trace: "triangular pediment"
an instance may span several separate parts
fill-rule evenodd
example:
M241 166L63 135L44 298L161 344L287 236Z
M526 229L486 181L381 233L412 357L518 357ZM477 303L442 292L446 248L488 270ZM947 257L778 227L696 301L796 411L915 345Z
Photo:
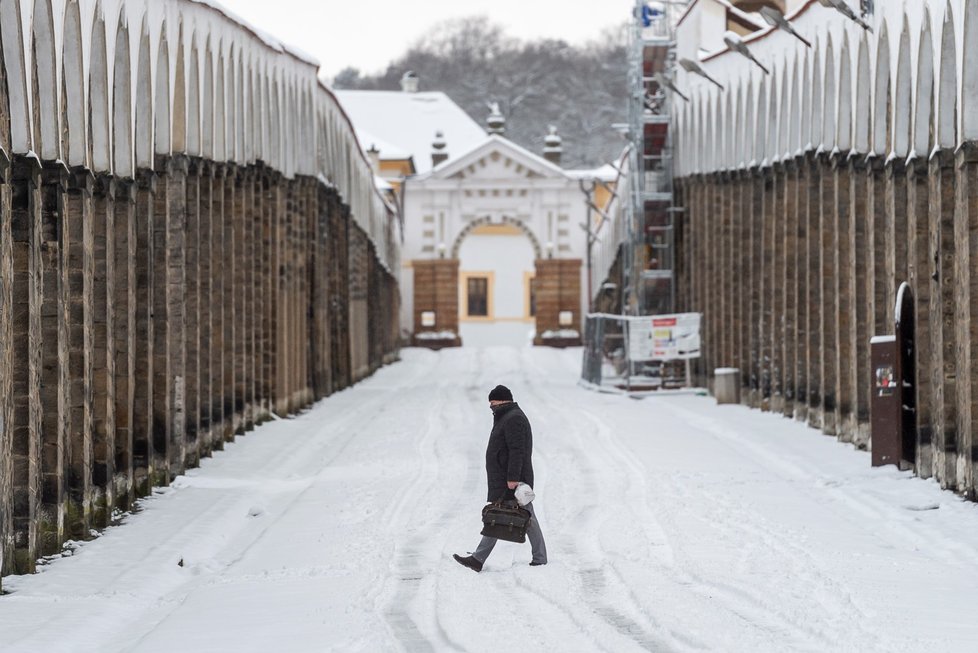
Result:
M493 135L467 153L445 162L429 173L429 178L460 180L480 180L535 179L550 178L567 179L566 175L560 167L533 153L507 139Z

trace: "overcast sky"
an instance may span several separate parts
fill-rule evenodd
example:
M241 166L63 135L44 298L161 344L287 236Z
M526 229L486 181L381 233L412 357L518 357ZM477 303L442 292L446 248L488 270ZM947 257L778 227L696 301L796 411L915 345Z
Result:
M324 73L329 79L348 65L367 73L380 72L393 59L401 54L433 25L445 19L476 15L487 15L491 21L502 25L510 35L525 39L557 36L575 44L597 38L604 28L623 23L636 3L632 0L425 0L218 0L229 10L282 41L295 46L319 59Z

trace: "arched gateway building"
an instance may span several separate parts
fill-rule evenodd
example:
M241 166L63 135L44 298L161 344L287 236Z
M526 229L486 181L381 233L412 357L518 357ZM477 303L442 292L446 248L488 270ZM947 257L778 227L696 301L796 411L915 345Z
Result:
M611 198L608 189L618 174L609 166L595 170L575 171L560 167L561 141L554 128L547 137L542 157L505 138L503 118L493 104L486 132L442 92L416 92L416 78L407 75L400 91L336 91L353 122L362 145L374 156L379 175L389 183L404 212L401 327L414 343L423 346L514 344L579 344L583 314L587 309L586 259L587 235L583 226L598 216L590 215L582 187L594 187L596 204L602 206Z

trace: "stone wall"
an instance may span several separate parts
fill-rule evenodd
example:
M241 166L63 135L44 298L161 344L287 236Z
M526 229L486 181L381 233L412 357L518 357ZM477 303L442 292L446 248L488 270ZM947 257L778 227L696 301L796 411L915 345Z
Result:
M0 329L0 574L33 572L38 557L58 552L67 538L84 538L150 492L274 414L286 415L348 385L396 357L400 237L395 206L374 185L374 173L341 106L319 79L317 63L209 4L182 0L117 0L92 4L63 0L1 0L0 5Z
M914 293L916 322L917 408L917 450L914 468L923 477L933 476L944 486L975 497L974 468L978 460L971 435L975 430L978 364L978 298L972 261L978 256L972 236L978 223L978 149L968 145L957 152L939 151L927 162L879 164L877 160L840 152L829 155L812 153L763 169L690 176L681 180L685 211L681 226L685 259L679 309L704 313L704 355L695 369L700 383L708 384L714 367L740 367L744 401L754 407L783 413L864 449L871 446L869 429L871 374L868 342L873 335L893 334L897 287L908 280Z
M174 155L158 162L155 171L140 171L136 181L38 165L36 158L15 157L0 187L0 255L3 274L0 330L11 365L3 367L5 435L0 486L0 529L5 573L31 573L39 556L56 553L67 538L78 538L111 522L113 512L129 510L135 501L275 413L285 416L377 369L397 353L397 285L335 191L308 177L289 180L260 163L245 168Z

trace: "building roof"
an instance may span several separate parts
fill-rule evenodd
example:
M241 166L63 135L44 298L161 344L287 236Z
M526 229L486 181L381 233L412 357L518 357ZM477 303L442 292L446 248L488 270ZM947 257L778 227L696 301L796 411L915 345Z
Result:
M448 178L482 158L492 151L504 152L512 157L529 169L544 177L558 178L568 178L567 173L559 166L541 156L534 153L501 135L494 134L482 139L468 150L459 152L424 175L424 177L439 178Z
M430 171L432 146L436 131L441 131L447 144L445 151L453 158L469 151L486 139L486 131L443 92L423 92L335 90L336 96L351 119L363 147L369 148L372 143L378 148L382 159L404 159L406 153L412 158L418 174Z

